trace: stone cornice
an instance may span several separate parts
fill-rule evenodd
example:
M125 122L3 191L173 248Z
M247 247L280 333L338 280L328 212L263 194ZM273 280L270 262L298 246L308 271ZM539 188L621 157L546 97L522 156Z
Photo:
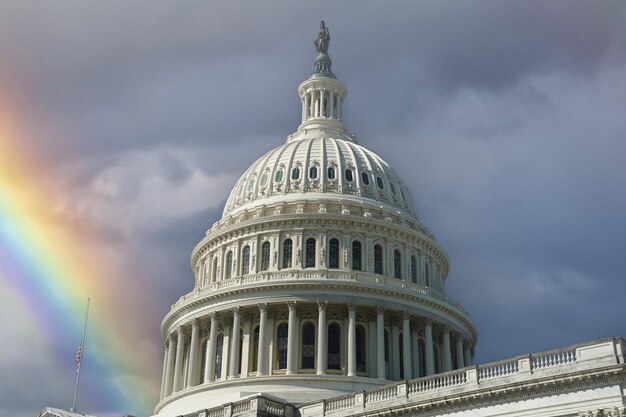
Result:
M448 317L450 321L455 322L462 326L475 344L478 334L466 313L450 303L450 299L442 300L405 288L356 281L328 279L323 278L311 279L294 278L294 279L280 279L255 282L248 284L237 284L238 279L232 279L233 285L217 291L206 290L189 294L189 298L182 297L165 317L162 323L162 333L164 337L181 318L187 316L202 307L217 306L229 298L238 298L242 294L258 293L266 298L269 292L277 292L281 297L293 293L294 284L300 289L327 291L330 289L337 290L353 291L355 294L366 293L383 296L390 296L415 303L414 313L422 310L418 307L436 310L441 316ZM257 297L250 302L256 304ZM267 273L259 276L271 276ZM413 284L408 284L412 287L418 287ZM393 310L393 306L389 306L389 310ZM310 302L317 302L313 298ZM371 304L375 308L376 303ZM385 279L389 278L377 277Z

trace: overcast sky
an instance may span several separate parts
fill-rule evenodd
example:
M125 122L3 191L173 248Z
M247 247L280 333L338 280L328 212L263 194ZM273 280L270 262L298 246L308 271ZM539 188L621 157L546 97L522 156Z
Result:
M449 295L463 304L480 332L475 361L481 363L611 336L626 336L626 282L623 263L626 251L626 8L624 1L440 1L414 2L311 1L297 6L294 2L118 1L0 1L0 93L4 111L14 117L24 134L19 140L33 169L32 190L48 190L50 213L80 225L80 244L114 260L118 273L107 277L118 298L93 293L95 310L100 297L126 313L123 327L138 329L125 354L149 361L132 376L145 387L153 403L132 408L100 395L103 383L130 390L122 381L96 381L87 356L80 410L100 416L149 415L157 399L162 363L161 321L173 303L194 286L188 258L193 247L221 214L226 197L238 177L258 156L282 143L299 124L300 106L296 87L313 72L315 55L314 42L322 18L330 29L333 71L349 90L344 109L344 123L357 140L389 162L411 190L421 222L431 230L450 257L451 267L446 286ZM45 406L70 407L77 340L54 340L57 351L69 356L66 364L38 349L40 334L30 334L6 292L0 310L4 323L2 341L15 347L9 359L0 348L0 415L32 417ZM41 326L56 326L62 317L39 319Z

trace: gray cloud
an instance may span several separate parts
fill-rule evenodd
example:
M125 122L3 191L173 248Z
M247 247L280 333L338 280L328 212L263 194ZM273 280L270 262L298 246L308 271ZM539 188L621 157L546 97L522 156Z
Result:
M334 73L350 88L344 113L347 127L361 142L387 160L410 187L423 223L433 231L450 255L452 268L447 284L449 292L469 310L481 333L477 353L479 361L488 361L613 335L626 328L626 306L614 295L626 292L621 263L626 232L624 185L626 181L623 103L626 92L626 13L621 2L544 1L408 2L320 2L295 6L284 1L258 5L223 2L108 2L104 3L25 1L3 4L0 16L0 90L22 113L31 115L26 142L50 181L65 191L56 206L60 213L86 228L89 242L132 251L140 259L130 292L161 307L144 321L142 339L157 353L161 347L159 324L171 304L193 286L188 253L219 216L230 187L250 163L283 140L299 123L300 105L295 88L313 71L313 41L320 19L325 19L330 29ZM0 404L11 404L10 415L33 416L33 398L16 395L0 380ZM13 364L31 362L27 354L10 363L0 361L1 374L10 376L12 386L29 378ZM123 415L118 405L105 404L90 393L90 413ZM41 408L62 394L41 386ZM41 363L38 379L44 382L54 367ZM11 334L24 345L31 339L12 327ZM159 358L149 378L159 377Z

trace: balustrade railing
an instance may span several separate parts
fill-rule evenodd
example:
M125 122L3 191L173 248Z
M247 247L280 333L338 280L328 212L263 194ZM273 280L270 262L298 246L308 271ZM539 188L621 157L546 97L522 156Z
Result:
M541 374L544 369L561 366L565 369L561 371L565 378L569 372L589 371L599 367L606 368L607 362L622 365L626 359L626 338L613 338L588 343L558 350L539 353L481 365L468 367L459 370L411 380L401 384L393 384L350 395L325 400L324 415L344 411L356 407L364 407L368 409L376 409L383 406L382 402L396 398L417 396L427 394L426 398L431 399L438 395L450 396L450 388L467 386L467 390L472 390L482 382L491 387L510 383L510 377L515 377L522 381L535 378L535 373ZM585 352L583 362L578 360L580 350Z
M467 380L466 371L463 369L455 372L421 378L407 382L407 390L409 395L453 386L464 384Z
M566 364L571 363L576 361L576 349L571 349L569 350L562 350L549 352L538 354L532 356L532 365L533 369L538 369L551 367Z
M396 397L397 395L398 385L390 385L383 387L374 389L366 393L365 404L375 403Z
M478 381L482 380L498 377L515 374L519 371L519 365L518 360L510 360L492 363L484 365L478 366Z
M332 412L341 410L353 407L355 403L355 399L354 395L348 395L350 396L337 397L326 400L325 405L325 410L328 412Z

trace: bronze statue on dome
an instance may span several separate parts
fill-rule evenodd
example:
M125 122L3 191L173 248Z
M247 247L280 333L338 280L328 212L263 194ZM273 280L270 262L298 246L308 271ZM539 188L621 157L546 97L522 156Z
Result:
M318 53L327 53L330 39L329 31L322 19L320 26L320 31L318 37L314 42L316 46Z

